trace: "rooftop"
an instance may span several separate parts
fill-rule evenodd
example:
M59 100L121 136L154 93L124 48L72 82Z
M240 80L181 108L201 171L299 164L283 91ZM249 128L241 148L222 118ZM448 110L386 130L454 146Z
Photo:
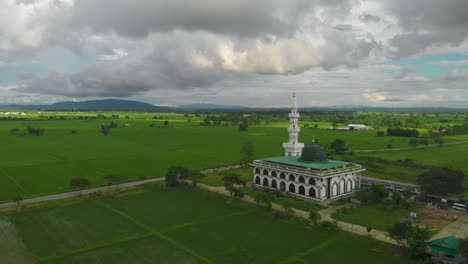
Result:
M338 168L347 166L351 164L350 162L339 161L333 160L328 160L324 162L301 162L300 157L292 156L280 156L278 157L274 157L259 159L263 161L280 164L285 165L302 168L308 169L319 170L325 170Z
M429 242L429 246L432 250L441 252L452 255L456 255L458 254L458 250L459 244L457 238L454 236L447 236L449 237L444 237L439 239L433 240Z

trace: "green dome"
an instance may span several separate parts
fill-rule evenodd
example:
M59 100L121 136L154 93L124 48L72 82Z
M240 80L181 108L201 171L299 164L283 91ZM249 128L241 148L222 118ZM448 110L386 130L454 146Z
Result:
M326 162L328 161L326 155L326 154L322 147L317 143L313 142L314 143L306 144L305 146L302 150L302 153L300 157L299 161L304 162Z

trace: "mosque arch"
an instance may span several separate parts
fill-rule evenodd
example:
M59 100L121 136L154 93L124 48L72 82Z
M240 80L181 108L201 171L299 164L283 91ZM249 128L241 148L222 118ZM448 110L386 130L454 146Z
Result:
M345 193L345 183L344 179L341 179L339 183L339 194L341 194Z
M335 183L333 183L331 190L331 196L335 196L338 195L338 185L335 181Z
M260 168L255 168L255 173L257 174L261 174L261 172Z
M288 178L289 178L290 181L295 181L295 175L294 174L290 174Z
M276 171L272 171L271 174L272 177L277 177L277 172Z
M308 183L310 185L316 185L316 182L314 178L309 178Z
M316 193L315 188L310 188L309 191L309 197L316 198Z
M286 191L286 185L284 181L281 181L280 184L280 190L282 191Z
M296 193L295 186L292 182L289 186L289 192Z
M305 187L302 185L300 185L298 191L299 194L301 195L305 195Z
M284 179L286 179L286 174L283 172L281 172L279 176L279 178Z
M255 179L255 184L261 184L261 181L259 176L256 176Z
M276 189L277 189L277 182L274 178L271 182L271 188Z
M263 180L263 185L265 186L269 186L268 178L265 177Z
M298 179L298 182L303 183L305 183L305 177L304 176L300 176Z
M264 169L262 173L263 175L268 176L269 176L268 170L266 169Z
M346 193L353 191L352 190L352 181L350 180L348 180L346 184Z

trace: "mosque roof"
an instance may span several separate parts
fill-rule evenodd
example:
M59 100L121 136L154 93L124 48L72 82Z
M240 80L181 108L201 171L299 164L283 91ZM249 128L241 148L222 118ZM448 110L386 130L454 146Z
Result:
M433 240L429 242L429 246L432 250L442 252L447 254L456 255L459 253L459 243L456 237L454 236L447 236L449 237L444 237L439 239Z
M345 167L351 164L350 162L339 161L333 160L327 160L323 162L305 162L300 160L300 157L294 156L280 156L278 157L273 157L260 159L260 160L289 166L304 168L306 169L321 170L333 169L341 167Z

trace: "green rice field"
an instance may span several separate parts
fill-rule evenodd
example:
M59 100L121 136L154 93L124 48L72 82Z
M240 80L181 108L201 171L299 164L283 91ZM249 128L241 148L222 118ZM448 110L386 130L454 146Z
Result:
M394 247L367 237L305 225L276 218L269 211L238 202L228 202L215 194L187 187L165 188L154 186L143 192L132 192L115 196L26 210L4 216L4 221L10 221L17 230L17 238L21 242L17 247L16 254L10 257L10 261L20 260L24 263L165 263L343 263L414 263L407 259L400 257Z

